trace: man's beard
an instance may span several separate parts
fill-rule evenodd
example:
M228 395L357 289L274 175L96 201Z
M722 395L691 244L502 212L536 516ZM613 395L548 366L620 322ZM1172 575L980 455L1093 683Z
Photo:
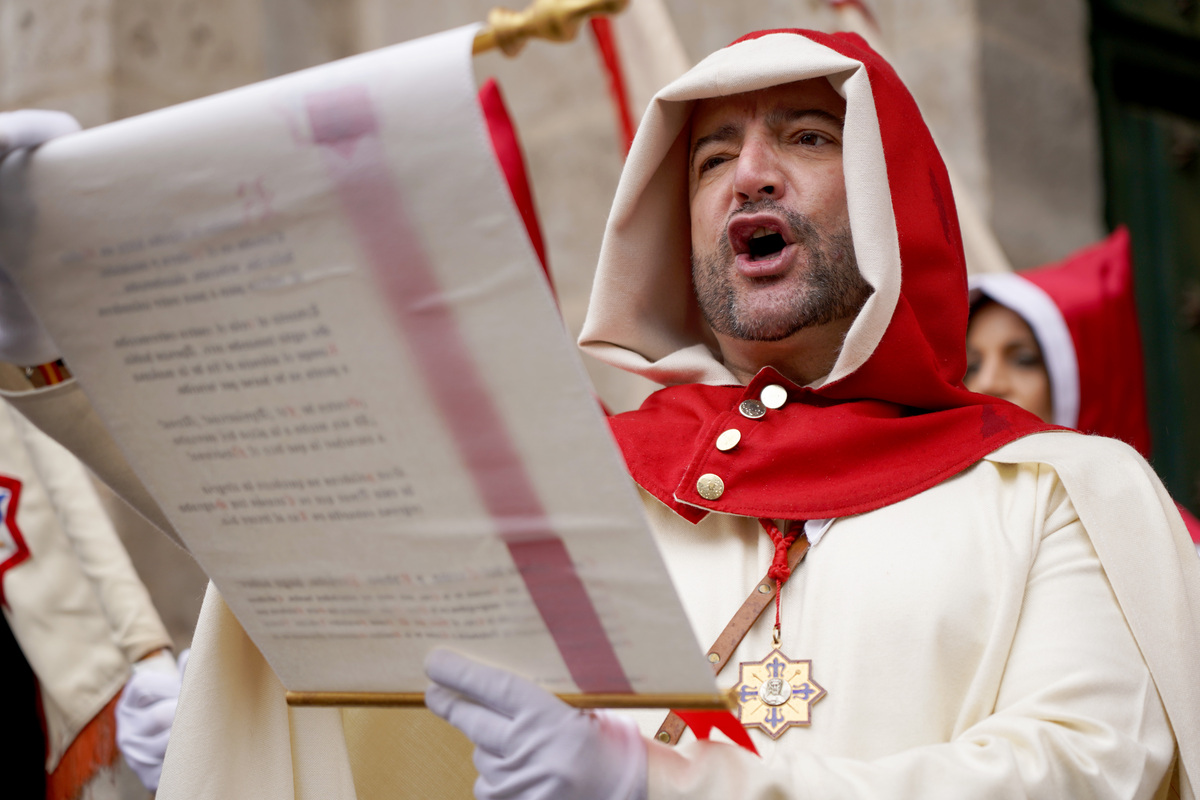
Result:
M692 272L694 289L703 314L714 332L747 341L780 341L803 329L825 324L857 315L873 291L858 269L849 227L845 227L827 234L820 230L806 217L768 199L744 205L736 213L770 210L784 217L794 242L805 251L807 263L794 266L802 273L786 295L777 299L769 309L741 309L730 275L733 270L734 256L727 232L723 234L714 253L692 257ZM794 280L791 274L782 280Z

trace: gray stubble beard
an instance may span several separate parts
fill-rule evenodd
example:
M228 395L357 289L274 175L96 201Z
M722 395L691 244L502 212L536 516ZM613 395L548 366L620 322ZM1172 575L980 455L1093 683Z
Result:
M737 296L729 277L734 256L727 232L723 234L714 253L701 257L692 254L693 287L702 312L711 327L718 333L746 341L780 341L803 329L825 324L857 315L874 290L859 272L849 227L844 227L831 233L822 232L806 217L767 199L740 208L737 213L770 210L784 217L790 229L791 239L806 251L807 259L804 279L780 305L776 313L760 314L753 320L738 305Z

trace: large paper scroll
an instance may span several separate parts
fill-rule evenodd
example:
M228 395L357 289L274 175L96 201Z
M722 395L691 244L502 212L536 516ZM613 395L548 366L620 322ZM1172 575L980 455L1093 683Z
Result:
M125 455L286 686L297 691L397 692L423 689L422 657L443 644L528 675L555 692L715 693L714 684L645 523L642 510L565 332L488 142L470 64L472 30L464 28L52 141L22 164L6 164L5 193L27 201L20 225L29 237L12 248L16 276Z

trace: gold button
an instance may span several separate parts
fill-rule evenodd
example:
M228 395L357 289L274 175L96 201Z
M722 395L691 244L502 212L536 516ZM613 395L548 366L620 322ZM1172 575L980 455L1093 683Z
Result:
M658 733L656 738L660 741L664 743L670 743L671 739L671 734L666 731L662 731Z
M721 451L728 451L737 446L741 438L741 433L737 428L732 428L725 431L719 435L716 441L716 448Z
M765 407L760 401L753 399L749 399L742 402L739 406L739 412L745 417L752 419L757 419L763 417L767 411Z
M782 407L786 402L788 398L787 391L782 385L772 384L763 388L760 394L762 404L771 409L777 409Z
M763 594L769 594L772 590L772 586L768 584L762 584L758 586L758 591Z
M710 663L716 663L721 659L718 653L712 652L714 653L709 653L707 657Z
M716 500L720 498L724 491L724 483L720 477L711 473L707 473L699 477L697 484L697 490L701 497L707 500Z

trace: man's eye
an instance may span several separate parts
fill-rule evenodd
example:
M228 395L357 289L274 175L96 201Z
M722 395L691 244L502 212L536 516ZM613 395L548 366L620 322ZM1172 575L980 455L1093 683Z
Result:
M723 155L716 156L711 156L702 160L699 165L698 172L703 173L723 163L728 160L728 157Z
M812 131L807 131L798 135L796 139L798 143L808 146L818 146L830 143L832 140L828 137L820 133Z

